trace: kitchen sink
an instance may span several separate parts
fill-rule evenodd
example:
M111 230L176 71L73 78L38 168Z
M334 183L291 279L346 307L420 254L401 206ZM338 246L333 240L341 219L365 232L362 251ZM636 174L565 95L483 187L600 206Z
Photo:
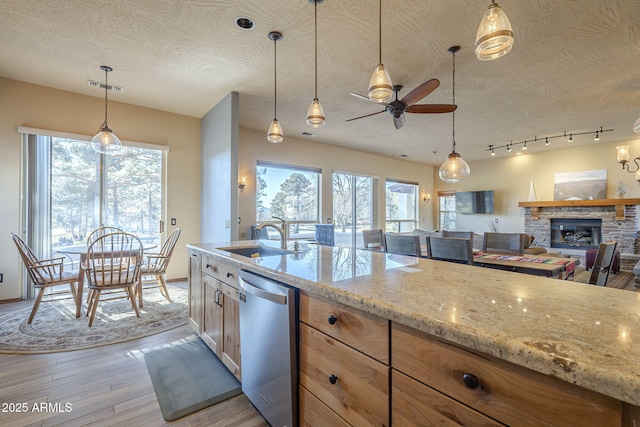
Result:
M293 251L270 247L264 246L252 246L248 247L238 247L220 248L220 250L251 258L256 257L277 256L282 255L293 254Z

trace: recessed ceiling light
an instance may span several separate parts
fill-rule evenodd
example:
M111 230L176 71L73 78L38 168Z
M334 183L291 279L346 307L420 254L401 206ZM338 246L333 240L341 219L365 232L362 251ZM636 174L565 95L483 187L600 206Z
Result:
M247 17L237 17L235 21L236 26L241 29L245 30L249 30L254 29L255 25L253 20Z
M316 135L310 132L306 131L305 131L301 133L302 135L307 136L313 137L316 136Z

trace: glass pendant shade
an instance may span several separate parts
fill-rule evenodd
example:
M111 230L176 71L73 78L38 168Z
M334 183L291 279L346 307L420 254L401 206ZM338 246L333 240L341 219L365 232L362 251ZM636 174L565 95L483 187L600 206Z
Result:
M627 162L628 162L630 158L630 154L629 151L630 145L624 145L616 147L617 151L617 161L622 163Z
M378 64L371 78L369 86L368 96L370 100L381 103L390 100L393 95L393 86L389 74L383 64Z
M268 142L275 143L281 143L283 140L283 132L281 127L277 119L278 118L274 118L268 130L267 137Z
M448 155L448 159L442 164L439 170L439 176L442 181L449 183L455 183L467 178L470 174L470 170L469 166L455 150Z
M514 41L512 29L509 19L496 2L492 2L482 19L479 27L477 33L475 45L475 52L479 60L493 60L505 55L510 51L513 45Z
M122 146L120 139L104 124L100 129L99 133L94 136L91 141L93 149L98 152L105 154L109 154L120 150Z
M308 110L306 123L311 126L316 128L325 124L325 118L323 109L318 99L314 98Z
M633 126L633 129L635 133L640 133L640 118L638 118L635 122Z

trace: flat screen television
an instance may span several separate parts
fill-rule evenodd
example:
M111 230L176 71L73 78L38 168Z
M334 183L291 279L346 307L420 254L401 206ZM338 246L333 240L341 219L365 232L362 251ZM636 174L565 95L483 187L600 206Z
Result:
M487 190L484 191L456 192L456 213L465 214L494 214L494 190Z

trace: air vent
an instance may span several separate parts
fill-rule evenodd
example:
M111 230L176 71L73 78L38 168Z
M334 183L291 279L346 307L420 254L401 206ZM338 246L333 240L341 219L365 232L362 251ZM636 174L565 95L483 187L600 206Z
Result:
M88 80L88 84L89 86L98 88L105 89L105 84L103 83L90 80ZM115 92L121 92L124 90L123 87L108 85L106 90L111 90Z
M305 131L301 133L302 135L307 136L313 137L316 135L310 132Z

